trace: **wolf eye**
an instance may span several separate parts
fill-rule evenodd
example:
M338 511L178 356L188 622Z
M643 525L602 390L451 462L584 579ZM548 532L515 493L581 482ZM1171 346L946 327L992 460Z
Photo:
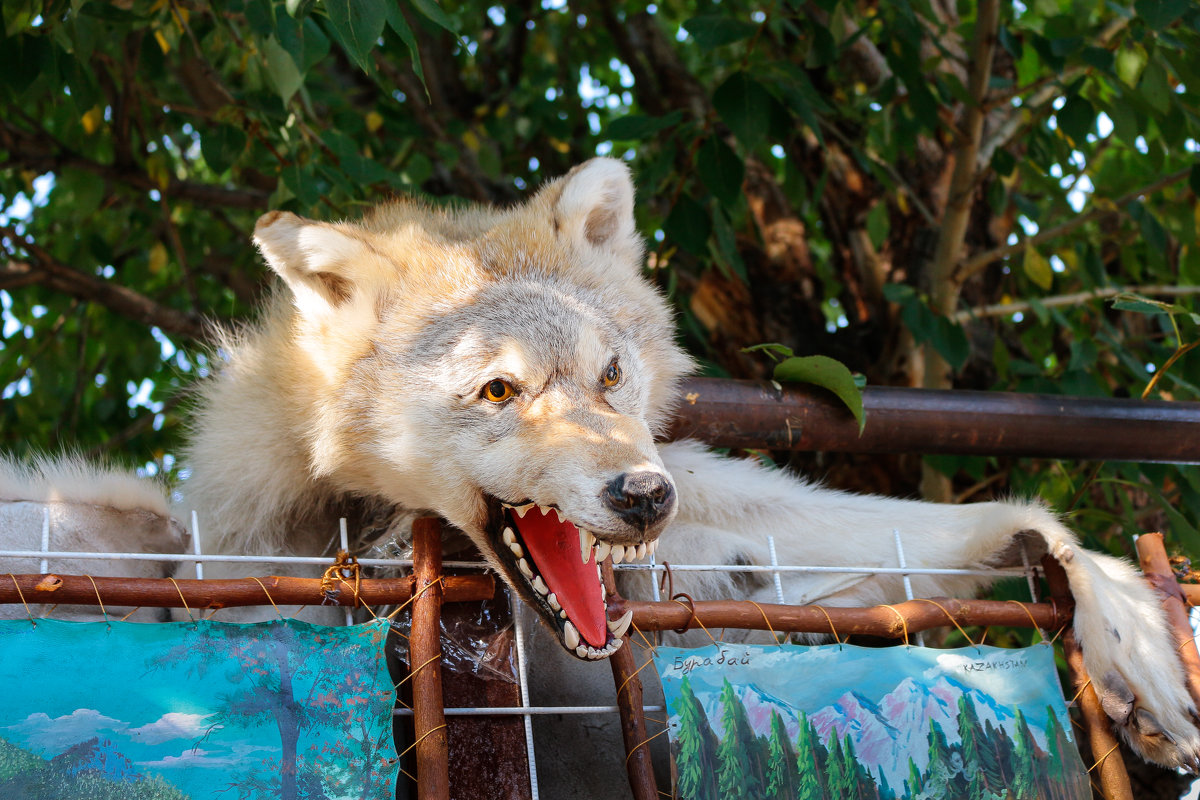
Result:
M621 381L622 373L615 358L608 366L603 374L602 379L603 385L607 388L612 388Z
M516 393L511 384L504 380L500 379L494 379L485 386L481 394L482 397L492 403L501 403L513 397Z

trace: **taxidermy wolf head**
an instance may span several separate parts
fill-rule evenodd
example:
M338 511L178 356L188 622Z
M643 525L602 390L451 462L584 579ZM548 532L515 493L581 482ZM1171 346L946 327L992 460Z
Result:
M408 201L382 206L359 222L322 223L275 211L259 220L254 241L291 293L239 347L231 368L256 375L260 388L220 401L212 390L198 427L216 429L203 418L236 413L235 405L266 426L284 426L299 452L276 452L282 460L301 458L308 486L439 514L468 535L493 567L580 658L602 658L617 650L630 617L609 621L598 562L645 557L676 511L676 491L653 442L668 418L677 381L691 363L674 342L673 319L662 297L642 276L643 244L634 224L634 190L624 163L595 158L543 188L527 202L509 209L473 208L445 211ZM244 423L235 427L243 451L257 434Z

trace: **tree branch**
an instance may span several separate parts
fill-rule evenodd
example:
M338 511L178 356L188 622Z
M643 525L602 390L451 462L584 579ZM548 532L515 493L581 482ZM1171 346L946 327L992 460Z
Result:
M1092 210L1012 244L1003 246L974 256L961 263L956 270L957 279L961 282L966 280L995 261L1022 251L1028 246L1035 246L1066 234L1099 217L1117 212L1112 208L1093 208ZM1144 195L1153 194L1185 179L1190 175L1192 167L1187 167L1122 196L1112 203L1118 210Z
M26 277L24 285L37 283L84 301L98 303L112 311L149 326L156 326L166 332L202 341L211 338L213 328L200 315L163 306L152 299L123 286L80 271L61 263L39 246L7 227L0 225L0 234L29 253L31 264L10 260L5 270L0 271L0 285L6 285L2 278L7 274Z
M1200 287L1192 286L1126 286L1122 287L1106 287L1038 299L1036 304L1048 308L1078 305L1092 300L1112 298L1122 294L1135 294L1150 297L1182 297L1200 295ZM1030 301L1017 301L1013 302L989 305L957 312L949 318L958 325L977 319L1007 316L1032 310L1035 304Z

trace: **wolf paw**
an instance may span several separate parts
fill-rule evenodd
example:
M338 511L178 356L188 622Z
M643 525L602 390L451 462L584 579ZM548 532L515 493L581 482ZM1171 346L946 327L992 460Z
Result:
M1200 720L1185 691L1175 698L1172 705L1159 709L1157 713L1141 703L1125 677L1114 668L1093 681L1103 709L1122 738L1145 759L1170 767L1181 768L1193 773L1200 773L1200 730L1196 727Z

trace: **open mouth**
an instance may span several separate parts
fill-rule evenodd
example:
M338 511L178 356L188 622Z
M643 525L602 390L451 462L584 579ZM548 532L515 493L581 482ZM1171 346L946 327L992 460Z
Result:
M493 500L489 534L502 561L513 566L509 575L519 575L521 580L515 580L526 599L555 627L564 646L579 658L593 660L606 658L619 649L632 619L632 610L615 620L608 620L608 608L599 565L607 557L616 563L641 559L655 551L657 541L635 545L614 544L599 540L589 531L576 527L556 508L529 503L513 504Z

